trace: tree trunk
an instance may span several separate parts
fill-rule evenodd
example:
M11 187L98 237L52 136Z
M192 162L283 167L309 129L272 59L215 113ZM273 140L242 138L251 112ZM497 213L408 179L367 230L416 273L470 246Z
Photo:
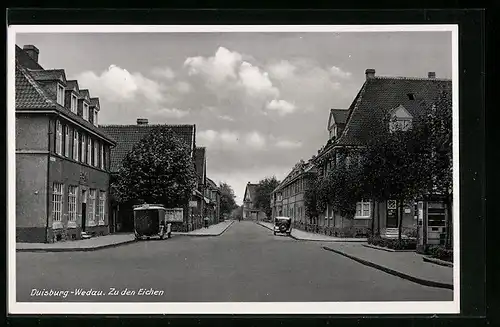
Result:
M377 216L377 235L380 236L380 203L378 200L376 204Z
M403 212L403 202L401 199L399 202L399 208L398 227L398 240L401 241L402 237L402 230Z
M445 201L446 211L447 215L446 216L446 232L445 247L448 249L452 249L453 227L452 213L451 196L447 194Z
M374 213L373 211L375 210L371 210L371 235L374 236L375 230L375 226ZM375 204L374 202L373 209L375 209Z

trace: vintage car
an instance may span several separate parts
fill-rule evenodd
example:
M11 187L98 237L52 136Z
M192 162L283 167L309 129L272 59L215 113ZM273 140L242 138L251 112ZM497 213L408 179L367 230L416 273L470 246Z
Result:
M278 233L289 235L291 234L292 229L291 218L289 217L276 217L274 221L274 228L273 232L275 236Z
M171 224L165 222L165 214L166 210L163 205L153 204L144 204L142 205L134 206L134 227L135 237L137 240L145 238L149 239L152 237L158 237L159 239L170 238L171 236Z

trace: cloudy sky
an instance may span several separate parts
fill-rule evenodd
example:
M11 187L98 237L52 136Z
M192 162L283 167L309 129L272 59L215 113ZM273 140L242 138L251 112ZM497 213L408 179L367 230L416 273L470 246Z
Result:
M374 68L377 75L426 77L428 71L435 71L438 77L451 78L451 32L423 32L345 33L181 33L127 34L17 34L16 45L33 44L40 49L39 61L44 68L64 68L68 79L78 79L81 88L89 88L91 96L99 96L101 103L100 124L135 124L137 118L148 118L150 123L183 124L196 124L198 146L207 146L207 173L215 182L225 181L233 187L241 204L246 182L256 182L265 177L274 175L281 181L299 159L308 160L326 141L328 136L326 127L330 108L347 108L364 82L364 69Z

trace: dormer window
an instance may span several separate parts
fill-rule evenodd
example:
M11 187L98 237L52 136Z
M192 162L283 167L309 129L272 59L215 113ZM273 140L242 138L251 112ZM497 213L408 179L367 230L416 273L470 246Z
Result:
M71 97L71 111L76 114L77 112L77 106L78 102L77 97L75 94L72 94Z
M391 119L389 125L389 129L391 133L397 131L406 131L412 128L412 118L413 118L409 112L401 105L400 106L393 110L392 114L391 115Z
M337 136L338 129L336 125L335 125L331 128L330 133L330 139L334 137L338 137Z
M89 119L89 106L88 104L84 102L83 105L83 118L88 121Z
M98 114L97 110L93 110L93 122L95 126L98 126Z
M57 84L57 103L61 105L62 106L64 106L64 88L61 84Z

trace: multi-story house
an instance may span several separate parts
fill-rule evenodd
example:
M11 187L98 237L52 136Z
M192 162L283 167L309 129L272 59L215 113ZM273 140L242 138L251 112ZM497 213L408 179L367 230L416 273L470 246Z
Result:
M208 212L210 223L215 224L219 223L221 221L220 212L220 191L215 182L209 178L207 178L207 185L205 189L205 197L209 199L208 208L207 212Z
M314 167L311 161L305 162L302 160L296 164L291 171L279 185L273 191L271 195L271 199L272 217L285 216L292 218L292 221L295 226L300 226L305 224L309 221L306 216L306 212L304 202L304 194L309 185L310 174L314 171Z
M39 51L34 45L28 45L21 48L16 46L15 70L16 158L16 241L21 242L53 242L67 240L76 240L89 235L103 235L109 233L109 189L110 147L115 146L115 141L100 128L98 121L100 106L98 98L92 98L88 90L80 89L77 80L67 80L64 69L45 70L38 61Z
M139 118L136 125L103 125L102 128L117 141L116 147L112 148L110 155L112 177L116 178L118 172L126 155L133 149L134 145L149 134L155 128L160 126L169 128L190 147L193 163L198 176L198 185L196 189L193 189L193 194L191 200L187 203L181 205L184 215L183 222L176 222L172 224L173 231L186 231L202 227L202 216L203 210L206 200L203 195L203 188L205 184L206 161L204 157L205 150L196 147L195 143L196 129L195 125L166 125L149 124L148 119ZM117 231L133 231L133 203L119 203L112 201L112 208L113 218L116 223L115 227Z
M243 220L252 220L256 221L261 220L266 218L266 214L256 205L256 189L259 185L248 182L245 190L243 204Z
M426 78L396 77L381 77L375 76L375 70L367 68L365 82L347 111L332 110L330 114L328 128L330 139L314 160L320 174L326 174L330 169L334 169L338 164L348 164L355 158L341 153L346 150L364 146L368 140L373 130L392 130L396 125L403 129L409 129L424 113L426 108L430 108L440 92L445 89L451 95L451 79L437 79L434 73L430 72ZM383 236L389 237L397 235L399 219L399 203L393 198L377 205L370 199L360 199L356 207L355 215L346 219L327 207L317 223L322 226L343 227L354 227L359 230L365 230L371 227L371 221L374 217L374 208L379 207L380 221L374 222L374 228L380 231ZM431 237L431 242L440 242L444 235L446 211L441 201L428 203L429 212L433 214L428 233ZM402 229L411 229L422 225L422 213L423 203L403 203ZM387 126L382 126L385 117L391 118Z

